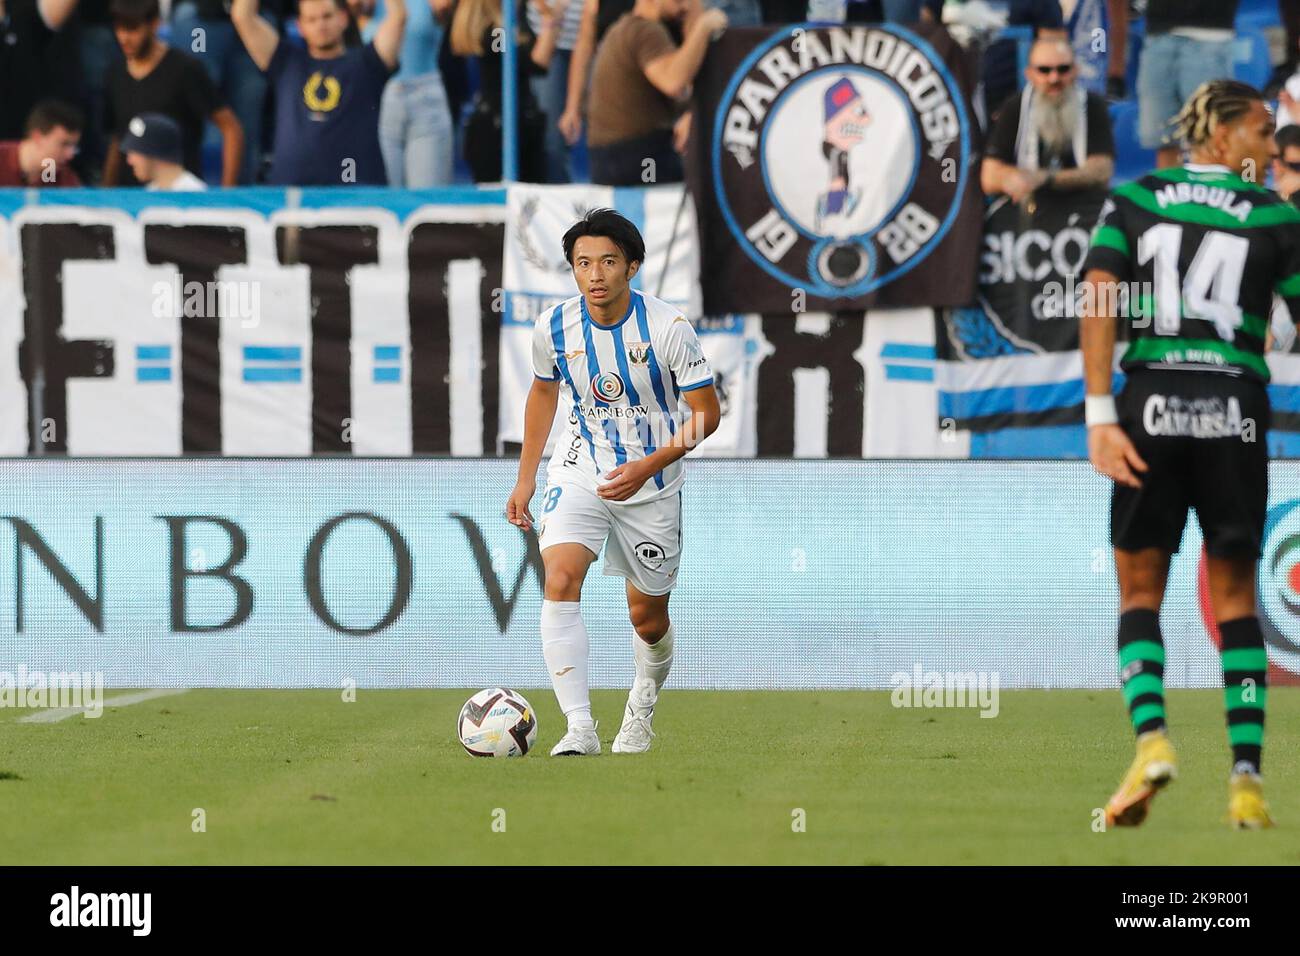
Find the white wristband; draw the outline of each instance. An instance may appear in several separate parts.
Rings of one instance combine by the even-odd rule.
[[[1117,409],[1113,395],[1085,395],[1085,421],[1088,428],[1095,425],[1118,424]]]

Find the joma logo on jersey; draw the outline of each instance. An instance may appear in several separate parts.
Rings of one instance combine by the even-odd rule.
[[[635,365],[647,365],[650,352],[650,343],[629,343],[627,347],[627,354],[630,364]]]
[[[625,393],[625,385],[620,376],[614,372],[604,372],[593,377],[591,381],[591,388],[594,396],[603,401],[612,402],[621,399]]]

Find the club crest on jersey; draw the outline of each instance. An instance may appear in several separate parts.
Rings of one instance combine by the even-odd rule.
[[[635,365],[645,365],[648,363],[650,348],[650,343],[629,343],[627,347],[627,354],[630,364]]]
[[[594,376],[591,381],[592,393],[599,399],[606,402],[612,402],[621,399],[625,392],[625,386],[623,381],[617,373],[610,371]]]
[[[718,109],[713,141],[714,190],[725,220],[740,247],[775,280],[826,298],[861,297],[915,266],[935,249],[953,221],[965,190],[970,149],[969,122],[956,81],[932,47],[915,33],[897,26],[838,26],[811,28],[805,26],[773,35],[734,72]]]
[[[666,556],[663,548],[652,542],[644,541],[635,545],[634,552],[639,562],[650,571],[658,570],[664,562]]]

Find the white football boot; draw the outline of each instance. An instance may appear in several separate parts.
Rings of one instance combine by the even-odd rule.
[[[596,731],[598,721],[590,726],[574,726],[569,728],[565,734],[550,752],[550,756],[579,755],[599,755],[601,751],[600,741]]]
[[[643,753],[649,750],[654,736],[651,726],[653,711],[658,696],[653,678],[638,678],[630,691],[621,727],[613,742],[611,749],[613,753]]]

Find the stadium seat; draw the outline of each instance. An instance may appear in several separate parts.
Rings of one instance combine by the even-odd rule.
[[[1138,136],[1138,107],[1136,102],[1125,101],[1110,105],[1110,113],[1116,148],[1115,171],[1112,183],[1116,185],[1137,178],[1155,167],[1155,152],[1142,148]]]
[[[1136,97],[1138,69],[1145,38],[1145,21],[1143,17],[1130,20],[1128,38],[1128,59],[1126,69],[1126,82],[1130,100]]]
[[[1261,30],[1271,27],[1281,26],[1279,7],[1277,0],[1240,0],[1235,24],[1239,34],[1248,29]]]

